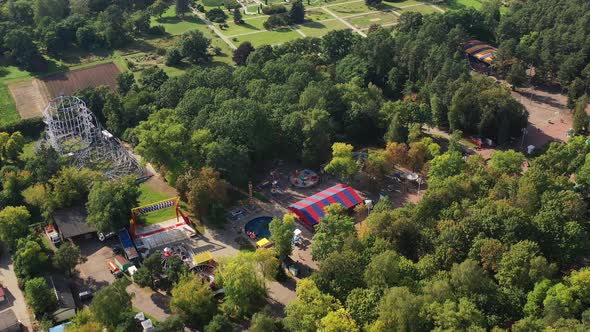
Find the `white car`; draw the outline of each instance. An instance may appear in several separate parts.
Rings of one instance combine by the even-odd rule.
[[[110,238],[114,236],[115,234],[114,232],[110,232],[105,234],[106,233],[99,232],[98,235],[98,239],[102,242],[106,241],[105,240]]]

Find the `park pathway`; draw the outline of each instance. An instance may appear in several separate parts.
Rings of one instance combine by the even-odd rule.
[[[322,7],[322,9],[335,18],[348,27],[353,31],[364,37],[367,37],[367,35],[363,32],[351,24],[335,14],[326,7]]]
[[[204,15],[203,15],[198,11],[194,8],[191,8],[192,12],[202,21],[212,30],[227,44],[229,45],[232,50],[236,50],[237,48],[231,41],[231,40],[222,33],[213,23],[206,19]]]
[[[0,241],[0,284],[3,286],[7,296],[7,301],[6,301],[0,305],[0,311],[8,309],[12,309],[17,317],[24,326],[23,331],[33,331],[30,315],[26,305],[25,299],[22,292],[18,286],[18,281],[14,271],[14,265],[9,253],[4,244]]]

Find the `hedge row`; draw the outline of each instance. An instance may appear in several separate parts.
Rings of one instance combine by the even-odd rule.
[[[6,132],[10,134],[19,130],[23,136],[28,137],[34,139],[38,138],[45,128],[45,125],[42,117],[34,117],[36,118],[22,119],[16,122],[0,125],[0,132]]]

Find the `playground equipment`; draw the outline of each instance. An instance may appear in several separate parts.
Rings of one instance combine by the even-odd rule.
[[[297,171],[293,172],[290,178],[290,182],[296,187],[301,188],[308,188],[317,184],[319,180],[318,174],[313,171],[308,169],[303,169],[305,170]]]
[[[134,208],[131,211],[132,220],[130,229],[133,236],[135,235],[137,229],[138,221],[141,215],[156,211],[162,209],[174,207],[176,216],[177,223],[181,215],[179,207],[179,197],[172,198],[160,201],[142,206]]]
[[[122,147],[118,139],[114,137],[111,133],[104,129],[93,113],[88,109],[83,101],[73,96],[60,96],[50,101],[47,107],[43,110],[44,122],[47,127],[47,135],[49,144],[59,153],[72,158],[74,166],[80,168],[85,167],[101,171],[107,179],[115,179],[133,174],[140,180],[147,179],[150,175],[127,150]]]

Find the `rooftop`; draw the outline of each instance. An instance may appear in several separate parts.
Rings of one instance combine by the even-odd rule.
[[[95,228],[86,222],[87,214],[85,207],[81,206],[74,207],[65,209],[61,209],[54,212],[53,217],[63,237],[67,239],[73,237],[90,233],[96,232]]]

